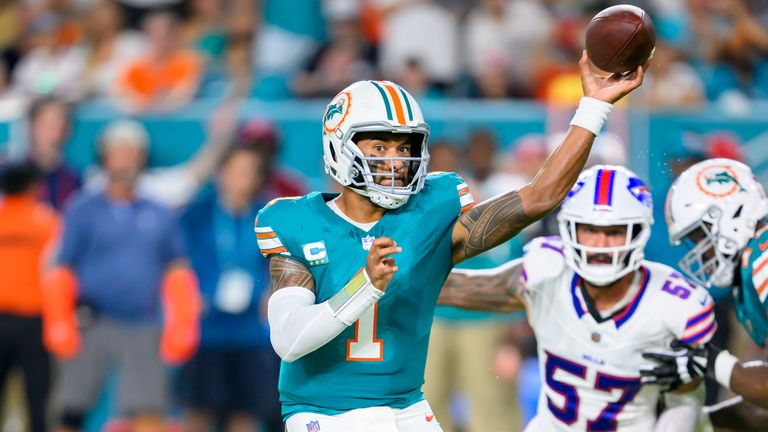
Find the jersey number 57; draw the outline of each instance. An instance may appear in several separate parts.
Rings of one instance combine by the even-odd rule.
[[[558,407],[548,396],[547,401],[548,408],[555,417],[566,425],[571,425],[578,420],[580,399],[577,390],[574,386],[555,379],[555,373],[559,370],[585,380],[587,372],[587,367],[546,352],[546,383],[549,388],[563,397],[564,403]],[[621,395],[617,401],[608,403],[596,418],[587,420],[587,432],[608,432],[617,430],[617,417],[627,403],[633,400],[641,388],[640,378],[620,377],[598,372],[594,384],[595,389],[611,393],[615,390],[621,390]]]

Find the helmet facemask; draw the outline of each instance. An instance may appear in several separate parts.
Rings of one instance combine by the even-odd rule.
[[[729,287],[733,282],[735,266],[738,260],[740,247],[736,241],[723,235],[719,228],[723,210],[713,205],[702,217],[686,229],[681,231],[672,241],[677,245],[684,243],[688,250],[685,256],[678,262],[682,271],[697,283],[709,288],[713,285],[720,287]]]
[[[644,248],[650,236],[650,224],[646,221],[635,221],[620,225],[606,225],[612,227],[626,227],[626,231],[624,244],[616,246],[602,247],[588,246],[578,241],[577,226],[583,224],[590,225],[589,221],[579,221],[569,218],[561,218],[560,223],[560,232],[565,246],[564,251],[567,263],[586,281],[594,286],[605,286],[610,285],[629,273],[639,269],[644,258]],[[590,258],[598,254],[604,254],[610,256],[610,263],[600,264],[590,263]]]
[[[378,125],[372,124],[367,125],[357,125],[349,130],[346,136],[342,138],[342,144],[340,149],[341,157],[350,161],[347,186],[360,195],[367,196],[374,204],[389,209],[399,208],[407,202],[411,195],[417,194],[423,187],[428,169],[429,156],[427,146],[428,128],[411,128],[407,131],[395,131],[384,129],[372,129]],[[360,134],[367,132],[376,132],[408,135],[411,148],[411,156],[405,157],[381,157],[369,155],[365,155],[356,142]],[[405,179],[399,178],[401,170],[405,170]],[[380,184],[384,180],[389,180],[389,185]],[[397,180],[402,180],[404,185],[397,185]]]

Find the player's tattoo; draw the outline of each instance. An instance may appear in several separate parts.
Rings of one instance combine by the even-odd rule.
[[[315,283],[311,272],[302,264],[296,260],[275,256],[270,259],[269,267],[270,281],[270,294],[282,288],[292,286],[299,286],[304,287],[314,292],[315,288]]]
[[[522,265],[519,261],[515,265],[501,267],[498,271],[491,271],[487,273],[467,272],[455,269],[449,276],[441,291],[438,301],[440,305],[459,307],[465,309],[487,311],[501,313],[507,313],[524,309],[522,294],[525,288]]]
[[[511,238],[536,220],[526,215],[523,209],[523,203],[518,191],[513,191],[477,205],[459,217],[458,221],[467,231],[461,244],[454,245],[454,262],[459,262],[492,248],[506,241]]]

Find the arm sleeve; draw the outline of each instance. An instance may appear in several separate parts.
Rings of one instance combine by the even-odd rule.
[[[339,320],[334,317],[328,303],[315,304],[315,295],[308,289],[301,287],[286,287],[277,291],[270,296],[268,303],[268,317],[270,328],[270,339],[276,353],[286,362],[292,362],[301,357],[316,350],[340,334],[347,326]]]
[[[703,385],[699,385],[696,390],[688,393],[680,394],[668,393],[664,394],[666,407],[659,417],[655,426],[654,432],[693,432],[700,416],[704,402],[705,394],[705,389]]]
[[[140,185],[142,196],[158,201],[172,208],[177,208],[188,204],[194,197],[200,188],[200,183],[191,173],[186,163],[170,167],[160,168],[155,168],[148,172],[142,173],[142,181]]]
[[[82,212],[77,211],[78,206],[70,206],[65,213],[64,222],[58,254],[56,261],[57,265],[63,265],[74,269],[77,267],[77,263],[84,248],[86,232],[83,227],[87,222],[82,220]]]
[[[181,219],[175,215],[169,213],[168,216],[170,219],[167,229],[167,238],[165,243],[164,258],[168,264],[169,263],[180,258],[186,257],[186,251],[183,233],[181,227]]]

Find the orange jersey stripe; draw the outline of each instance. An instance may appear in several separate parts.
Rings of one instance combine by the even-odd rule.
[[[279,247],[275,248],[262,250],[262,253],[265,254],[275,254],[285,252],[287,252],[287,249],[284,247]]]
[[[270,233],[258,233],[256,234],[258,239],[269,239],[274,238],[276,237],[276,233],[272,232],[268,232]]]
[[[464,188],[458,191],[458,193],[460,196],[466,194],[470,191],[468,187],[466,188]]]
[[[392,99],[394,104],[397,118],[400,124],[405,124],[405,117],[402,105],[404,105],[399,95],[395,89],[391,85],[385,84],[383,86],[386,88]]]
[[[768,265],[768,259],[766,259],[756,268],[754,268],[752,274],[755,275],[759,272],[767,265]]]
[[[758,295],[762,297],[763,292],[768,288],[768,280],[767,278],[757,290],[758,294]]]
[[[461,209],[461,213],[463,213],[469,210],[475,206],[475,202],[471,203],[462,207]]]

